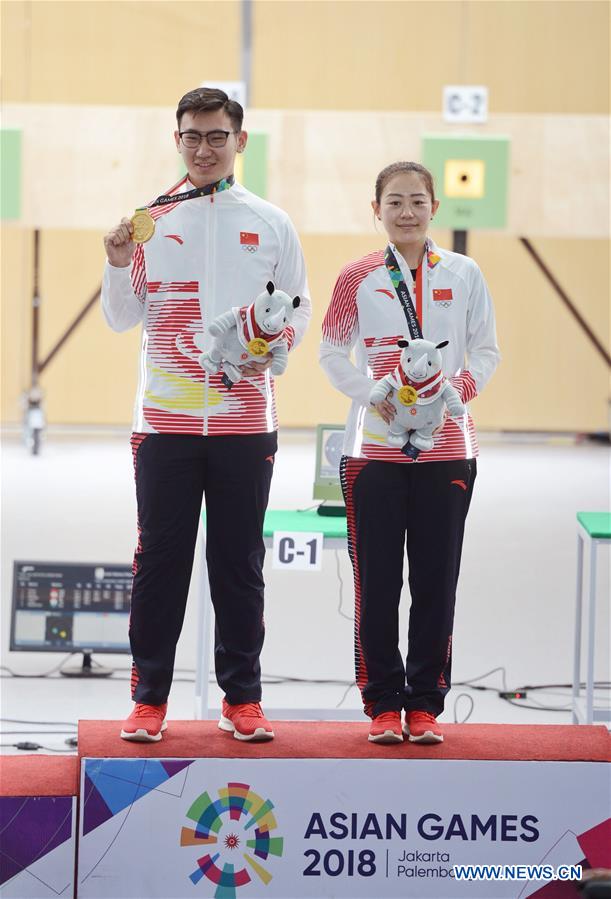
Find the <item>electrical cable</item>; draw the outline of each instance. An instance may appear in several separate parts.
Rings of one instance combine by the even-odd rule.
[[[517,689],[521,692],[561,688],[564,689],[572,689],[573,685],[571,682],[566,684],[554,684],[532,685],[527,685]],[[595,681],[593,685],[595,689],[611,689],[611,682],[607,681]],[[581,682],[580,687],[585,688],[585,682]]]
[[[531,698],[530,702],[531,702],[533,706],[544,710],[564,711],[572,709],[572,703],[567,703],[561,706],[547,706],[542,703],[537,702],[537,700]]]
[[[505,697],[503,699],[510,704],[522,709],[527,709],[540,711],[543,710],[553,712],[565,712],[570,710],[571,706],[561,707],[548,707],[541,705],[534,705],[526,704],[518,700]]]
[[[73,722],[55,721],[50,722],[44,721],[25,720],[5,718],[0,718],[0,723],[2,722],[14,724],[30,724],[51,725],[58,726],[62,725],[66,726],[77,727],[77,723]]]
[[[190,673],[196,675],[196,669],[186,668],[174,668],[173,671],[176,672],[183,672]],[[119,667],[113,668],[113,672],[131,672],[132,669],[130,665],[129,667]]]
[[[28,675],[30,674],[20,674],[13,671],[7,666],[0,666],[0,671],[7,671],[10,676],[18,678],[42,678],[47,677],[59,670],[71,658],[80,652],[76,650],[69,653],[64,657],[62,661],[48,671],[40,674]]]
[[[342,697],[335,707],[338,710],[343,704],[352,688],[356,686],[356,682],[352,682],[347,688],[344,693]]]
[[[339,679],[322,679],[291,677],[283,675],[263,674],[261,683],[268,685],[287,683],[295,683],[346,686],[350,681]],[[498,671],[503,672],[503,686],[506,690],[505,668],[499,666],[483,674],[465,681],[455,681],[453,686],[466,686],[476,690],[498,692],[497,688],[474,683]],[[59,670],[69,658],[79,653],[75,651],[67,655],[63,661],[53,668],[46,672],[38,674],[22,674],[13,671],[6,666],[0,666],[0,670],[9,671],[8,675],[0,675],[0,679],[11,677],[26,679],[44,679]],[[526,685],[517,689],[516,692],[525,692],[553,688],[572,689],[572,684],[552,684]],[[594,690],[606,690],[611,689],[611,681],[597,681],[593,684]],[[196,678],[174,678],[173,683],[194,683]],[[122,682],[129,681],[130,677],[113,677],[104,681]],[[130,668],[114,668],[115,672],[124,671],[129,672]],[[191,672],[195,673],[194,669],[175,669],[175,671]],[[342,617],[354,620],[342,612]],[[580,682],[580,688],[585,688],[585,682]],[[101,664],[92,659],[99,668]],[[210,682],[215,682],[213,675]],[[59,722],[48,722],[54,724]]]
[[[558,690],[549,689],[544,691],[546,695],[556,697],[560,697],[564,699],[569,699],[566,692],[561,692]],[[537,691],[528,690],[528,693],[532,693]],[[571,688],[565,688],[572,690],[572,686]],[[525,691],[518,691],[521,692],[527,692]],[[606,688],[600,688],[604,690]]]
[[[354,616],[351,616],[342,611],[343,597],[343,590],[344,584],[340,568],[340,563],[339,552],[336,548],[334,551],[336,560],[336,569],[340,585],[339,594],[339,602],[336,610],[339,615],[350,622],[354,622]]]
[[[19,730],[14,731],[0,731],[0,736],[15,735],[36,733],[40,733],[45,735],[65,735],[70,734],[72,735],[70,731],[48,731],[26,730],[23,731]]]
[[[461,693],[456,696],[454,703],[454,707],[453,711],[454,717],[454,723],[458,723],[462,724],[467,722],[473,713],[475,704],[473,698],[469,694],[465,693]],[[457,708],[459,701],[462,698],[468,699],[470,702],[470,706],[469,710],[464,718],[459,721],[457,714]]]
[[[351,685],[350,681],[337,678],[306,678],[277,674],[262,674],[261,683],[267,685],[272,685],[288,683],[303,684],[335,685],[342,686]],[[453,687],[466,686],[474,690],[498,692],[498,688],[474,683],[498,671],[506,672],[504,668],[498,667],[474,678],[463,681],[455,681]],[[554,688],[561,689],[572,689],[572,684],[555,684],[545,685],[528,685],[518,688],[515,692],[524,692]],[[75,722],[61,722],[23,721],[19,719],[0,719],[0,721],[15,723],[25,723],[54,725],[61,724],[68,726],[77,726]],[[23,678],[43,678],[48,677],[50,672],[37,675],[25,675],[11,672],[11,676]],[[611,688],[610,682],[602,681],[594,683],[594,689],[605,690]],[[173,683],[194,683],[194,678],[174,678]],[[127,677],[112,677],[113,682],[123,682],[131,679]],[[211,672],[210,682],[215,683],[214,673]],[[115,669],[115,671],[131,671],[127,668]],[[194,669],[175,669],[181,671],[190,672]],[[503,685],[506,689],[506,679],[503,675]],[[580,687],[585,689],[585,683],[581,682]]]
[[[503,690],[507,691],[506,680],[506,670],[504,666],[499,666],[479,676],[467,680],[454,683],[454,686],[473,686],[474,689],[485,690],[497,690],[495,688],[482,685],[480,686],[475,686],[475,682],[499,671],[502,672],[502,680]]]
[[[15,748],[24,751],[36,751],[39,749],[43,749],[48,752],[69,753],[74,753],[75,749],[58,749],[31,742],[25,742],[11,744],[0,744],[0,748]]]

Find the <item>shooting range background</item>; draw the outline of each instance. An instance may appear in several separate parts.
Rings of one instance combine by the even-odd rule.
[[[386,243],[380,227],[376,233],[369,204],[377,171],[395,159],[420,159],[422,134],[504,134],[510,138],[509,222],[504,230],[470,233],[468,251],[482,267],[494,297],[503,364],[472,410],[481,429],[599,431],[608,425],[609,380],[606,366],[520,244],[519,236],[530,238],[600,340],[609,347],[609,5],[601,2],[274,2],[253,2],[251,93],[245,128],[268,133],[268,199],[289,211],[303,242],[315,311],[311,329],[278,385],[281,423],[287,427],[344,419],[348,401],[331,388],[316,362],[320,326],[337,273],[346,262]],[[241,3],[228,2],[11,2],[2,4],[3,128],[22,132],[13,174],[21,176],[15,217],[2,225],[2,420],[5,425],[22,420],[21,395],[29,387],[33,228],[41,228],[41,349],[43,357],[100,282],[104,259],[102,236],[118,220],[177,180],[179,162],[172,138],[175,105],[182,94],[206,80],[240,79]],[[128,426],[136,384],[140,329],[119,336],[109,331],[97,306],[42,375],[46,413],[51,424]],[[447,84],[484,84],[490,90],[490,113],[487,125],[450,126],[441,119],[442,87]],[[451,247],[451,232],[431,231],[441,246]]]

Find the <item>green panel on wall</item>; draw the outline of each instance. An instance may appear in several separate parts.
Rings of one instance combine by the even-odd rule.
[[[505,228],[507,218],[507,206],[509,151],[510,139],[505,136],[473,136],[423,135],[422,154],[423,163],[433,174],[440,206],[435,216],[435,227],[457,230]]]
[[[20,129],[2,128],[0,132],[0,216],[2,220],[15,220],[20,218],[21,212],[21,169],[22,165],[21,152],[22,133]]]
[[[268,174],[267,162],[268,156],[268,134],[261,132],[249,132],[247,145],[243,157],[243,183],[246,188],[262,198],[266,198]]]

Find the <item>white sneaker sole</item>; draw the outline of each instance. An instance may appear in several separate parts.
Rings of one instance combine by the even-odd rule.
[[[167,722],[164,720],[159,733],[155,735],[150,734],[149,732],[142,728],[135,731],[129,731],[121,730],[121,738],[125,740],[137,742],[159,742],[162,738],[162,732],[167,729]]]
[[[442,735],[437,735],[430,731],[426,731],[424,734],[417,736],[410,735],[409,729],[404,728],[402,732],[407,735],[410,742],[421,743],[442,743],[444,739]]]
[[[243,741],[264,741],[274,739],[274,731],[267,731],[263,728],[257,728],[253,734],[243,734],[237,731],[231,720],[221,715],[218,725],[218,728],[226,732],[233,732],[234,738]]]
[[[369,735],[368,738],[369,742],[390,744],[391,743],[399,743],[403,742],[403,736],[394,732],[391,730],[386,730],[383,734],[375,735]]]

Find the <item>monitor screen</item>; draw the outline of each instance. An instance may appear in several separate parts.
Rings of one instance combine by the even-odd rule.
[[[130,653],[128,629],[132,580],[132,565],[14,561],[10,647],[10,651],[29,651]]]
[[[325,425],[317,425],[316,465],[313,498],[343,502],[340,480],[339,467],[343,449],[344,425]]]

